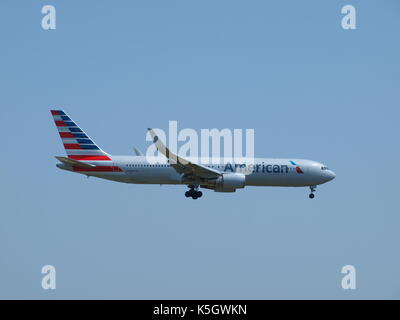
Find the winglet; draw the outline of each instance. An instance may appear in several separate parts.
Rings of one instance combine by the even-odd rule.
[[[156,146],[156,147],[165,157],[169,159],[171,164],[179,164],[186,165],[190,163],[189,161],[171,152],[163,143],[159,138],[154,130],[150,128],[148,128],[148,130],[153,140],[153,142]]]

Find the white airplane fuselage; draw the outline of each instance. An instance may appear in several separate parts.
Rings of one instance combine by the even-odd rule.
[[[314,186],[325,183],[335,178],[335,173],[324,165],[318,162],[309,160],[294,159],[255,158],[253,161],[252,171],[245,175],[245,186],[268,186],[297,187]],[[84,161],[97,166],[107,166],[114,169],[106,172],[89,171],[62,163],[56,165],[61,169],[67,170],[87,175],[114,181],[136,184],[188,184],[176,170],[169,164],[164,161],[157,161],[157,158],[147,158],[143,156],[111,156],[111,161]],[[220,171],[223,174],[235,173],[239,172],[244,163],[250,163],[246,160],[236,163],[218,161],[222,164],[208,164],[208,161],[202,161],[204,166]]]

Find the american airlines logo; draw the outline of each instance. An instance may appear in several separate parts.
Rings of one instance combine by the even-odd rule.
[[[302,174],[304,173],[300,167],[293,161],[290,161],[291,164],[295,166],[295,169],[297,173]]]
[[[255,173],[288,173],[293,170],[300,174],[304,173],[299,166],[296,165],[294,168],[287,165],[269,164],[265,164],[264,162],[260,164],[248,164],[244,163],[242,164],[235,164],[227,163],[224,168],[224,172],[239,172],[246,173],[244,172]],[[291,164],[295,165],[293,161],[290,161]]]
[[[178,122],[175,120],[170,120],[168,127],[168,134],[161,128],[152,129],[156,136],[156,140],[160,140],[167,145],[169,152],[188,158],[203,164],[220,164],[235,163],[242,162],[245,158],[247,164],[254,163],[254,129],[245,129],[245,137],[242,129],[231,129],[225,128],[220,130],[215,128],[211,129],[200,129],[200,136],[197,131],[190,128],[186,128],[178,131]],[[146,158],[149,163],[166,163],[167,158],[161,155],[150,132],[147,132],[146,141],[152,142],[146,152]]]

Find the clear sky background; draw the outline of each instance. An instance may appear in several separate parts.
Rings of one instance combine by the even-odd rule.
[[[226,0],[110,1],[7,1],[0,1],[0,106],[2,146],[0,189],[0,298],[60,299],[65,298],[166,298],[339,299],[400,298],[400,269],[399,154],[400,2],[396,0],[374,1],[246,1]],[[134,145],[146,151],[145,133],[148,126],[168,129],[168,120],[178,120],[178,128],[255,128],[255,155],[262,157],[283,157],[312,159],[325,163],[337,173],[336,180],[317,188],[316,198],[310,201],[307,188],[264,188],[250,187],[232,194],[205,192],[203,198],[195,201],[184,197],[185,186],[126,185],[57,170],[54,156],[65,154],[50,114],[50,108],[63,108],[103,149],[112,154],[133,154]],[[349,263],[357,268],[357,289],[349,292],[341,288],[341,267]],[[57,12],[57,30],[45,31],[41,28],[41,7],[47,4],[55,5]],[[57,289],[45,291],[41,286],[41,267],[46,264],[55,265],[57,272]],[[341,29],[341,8],[348,3],[357,8],[357,30]]]

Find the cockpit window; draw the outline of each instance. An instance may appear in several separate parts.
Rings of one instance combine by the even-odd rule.
[[[329,170],[329,168],[325,166],[323,166],[322,165],[321,170]]]

